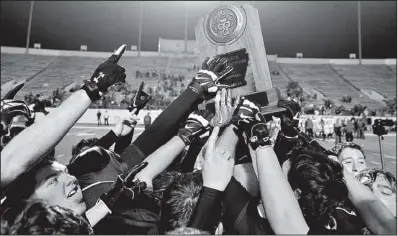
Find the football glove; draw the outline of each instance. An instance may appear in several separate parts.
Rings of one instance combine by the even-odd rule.
[[[210,121],[212,114],[206,111],[197,111],[199,112],[194,112],[190,114],[183,128],[179,129],[178,134],[178,135],[183,141],[186,145],[189,145],[195,141],[202,135],[206,133],[210,128]]]
[[[189,85],[188,88],[198,94],[201,98],[206,99],[211,94],[215,94],[220,87],[229,87],[219,83],[219,80],[231,72],[233,71],[233,67],[227,64],[227,59],[218,57],[220,56],[216,56],[211,59],[208,58],[203,62],[202,67]]]
[[[117,64],[126,49],[127,45],[122,45],[109,59],[100,65],[98,67],[95,71],[90,80],[85,80],[82,89],[86,91],[87,94],[93,102],[98,100],[111,89],[115,87],[125,83],[126,74],[124,68]]]
[[[128,106],[128,108],[129,112],[134,111],[132,110],[136,109],[135,113],[136,115],[138,114],[140,110],[144,108],[151,98],[151,96],[147,93],[143,91],[144,82],[142,82],[138,90],[134,96],[132,100],[132,104]]]
[[[120,197],[126,198],[133,199],[144,190],[145,190],[147,186],[145,182],[141,182],[139,179],[135,179],[135,177],[141,170],[145,168],[148,164],[147,162],[142,162],[141,164],[137,165],[128,172],[124,174],[118,176],[114,183],[106,193],[102,194],[99,200],[103,202],[108,208],[111,213]]]

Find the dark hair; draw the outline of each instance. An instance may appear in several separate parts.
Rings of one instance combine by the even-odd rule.
[[[343,168],[341,164],[329,158],[324,154],[314,150],[305,148],[294,148],[290,154],[291,162],[291,167],[288,174],[288,180],[293,190],[298,189],[301,191],[301,195],[298,201],[303,212],[305,218],[310,228],[315,225],[327,225],[332,214],[340,203],[345,202],[348,198],[348,190],[343,178]]]
[[[396,189],[397,183],[395,176],[390,172],[389,171],[378,168],[367,168],[357,173],[356,176],[357,180],[358,180],[369,188],[369,189],[373,191],[372,186],[375,181],[376,181],[377,177],[379,174],[383,175],[392,189],[394,193],[396,193]],[[363,178],[367,178],[366,180]]]
[[[44,234],[48,235],[61,234],[75,234],[82,235],[93,234],[93,231],[89,223],[81,216],[71,210],[56,206],[49,206],[41,202],[26,202],[23,210],[19,212],[15,218],[7,222],[2,218],[2,233],[9,234],[38,235]],[[19,210],[17,209],[8,209],[8,213],[12,211]]]
[[[153,179],[153,192],[154,196],[157,201],[161,201],[163,198],[163,194],[169,187],[174,181],[182,175],[183,174],[177,171],[165,171],[163,172]]]
[[[351,148],[359,150],[363,155],[366,158],[365,154],[361,146],[352,142],[345,142],[343,143],[339,143],[334,146],[331,150],[331,152],[335,154],[338,157],[345,148]]]
[[[199,197],[201,189],[203,184],[202,173],[199,171],[194,171],[196,172],[185,173],[175,179],[168,189],[164,191],[162,203],[161,228],[162,231],[165,232],[172,230],[179,227],[183,227],[187,225],[191,216],[192,215]]]
[[[36,189],[37,185],[36,179],[35,177],[38,170],[45,168],[51,167],[53,161],[48,159],[44,159],[29,170],[20,175],[17,179],[7,186],[3,194],[6,198],[2,205],[9,207],[14,207],[22,201],[27,200],[31,197]]]
[[[74,157],[81,153],[83,151],[94,146],[96,146],[95,145],[99,139],[97,138],[91,138],[89,139],[83,139],[76,145],[72,147],[72,157]]]

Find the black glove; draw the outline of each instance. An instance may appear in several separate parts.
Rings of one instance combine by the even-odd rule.
[[[236,131],[240,134],[243,132],[246,136],[248,142],[255,151],[257,148],[272,145],[272,142],[269,136],[270,136],[265,120],[265,119],[261,113],[259,107],[253,103],[246,99],[242,97],[240,102],[234,113],[232,120],[232,124],[233,124],[237,127]]]
[[[90,80],[85,80],[82,89],[85,90],[92,101],[96,101],[100,99],[102,95],[106,94],[108,91],[114,87],[125,83],[126,74],[125,73],[125,69],[117,64],[126,49],[127,45],[122,45],[109,59],[100,65],[98,67],[95,71]]]
[[[301,108],[298,103],[297,103],[293,101],[282,100],[278,101],[278,107],[286,108],[286,112],[283,113],[281,117],[281,127],[284,134],[285,135],[289,137],[293,137],[297,135],[297,131],[293,130],[298,128],[299,120],[299,116],[301,109]]]
[[[147,93],[143,91],[142,91],[144,84],[144,82],[142,82],[138,90],[134,96],[132,100],[132,104],[128,106],[128,109],[130,113],[133,109],[137,109],[136,110],[135,114],[137,115],[138,114],[140,110],[144,108],[151,98],[151,96]]]
[[[107,193],[101,194],[100,200],[105,203],[111,212],[120,197],[126,197],[130,199],[134,199],[141,191],[145,190],[147,186],[145,182],[140,182],[140,180],[134,180],[135,176],[143,169],[149,164],[146,162],[142,162],[141,164],[137,165],[130,171],[124,174],[118,176],[118,177],[114,184],[110,188]]]
[[[218,57],[220,56],[216,56],[211,59],[208,58],[203,62],[202,67],[189,85],[188,88],[200,95],[201,98],[206,99],[210,94],[214,94],[217,92],[218,88],[223,86],[217,82],[225,76],[231,72],[233,68],[227,64],[227,59]]]
[[[84,174],[96,172],[100,171],[108,165],[110,161],[110,157],[106,150],[100,147],[96,146],[83,151],[75,157],[71,159],[68,165],[67,164],[68,171],[72,176],[78,177]]]
[[[28,106],[24,101],[12,100],[2,100],[1,103],[1,136],[10,134],[9,133],[9,127],[13,119],[17,116],[23,116],[28,119],[31,117],[31,112]]]
[[[210,126],[209,122],[212,116],[213,115],[209,112],[205,111],[198,111],[190,114],[183,128],[180,128],[178,132],[178,136],[183,140],[186,145],[189,145],[195,141],[202,135],[206,133],[210,128]]]

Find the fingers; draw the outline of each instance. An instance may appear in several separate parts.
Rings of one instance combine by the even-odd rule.
[[[113,54],[111,56],[108,60],[109,63],[117,64],[124,53],[127,47],[127,45],[123,44],[125,45],[120,46],[117,51]]]
[[[218,91],[215,97],[215,114],[219,114],[220,110],[221,93],[220,91],[219,91]]]
[[[132,181],[134,179],[135,175],[139,173],[142,170],[148,165],[148,162],[143,162],[141,163],[137,166],[134,167],[126,178],[125,181],[128,182]]]
[[[226,96],[227,92],[226,89],[222,89],[221,92],[221,99],[220,103],[221,101],[221,106],[224,107],[225,107],[226,103]]]
[[[206,69],[208,65],[208,63],[210,59],[210,57],[207,57],[202,64],[202,68],[201,66],[202,69]]]
[[[219,80],[222,80],[224,78],[233,71],[234,68],[233,67],[229,65],[229,66],[225,68],[225,69],[221,74],[219,77]]]
[[[218,135],[220,128],[216,126],[213,130],[208,140],[208,142],[205,154],[206,158],[210,157],[213,152],[214,152],[216,144],[217,138],[218,140]]]
[[[144,86],[144,82],[143,81],[140,85],[139,90],[138,88],[137,94],[142,91]]]
[[[220,72],[222,69],[226,67],[227,59],[225,58],[221,58],[223,59],[219,59],[218,62],[217,60],[214,66],[214,68],[212,68],[212,71],[216,73]]]

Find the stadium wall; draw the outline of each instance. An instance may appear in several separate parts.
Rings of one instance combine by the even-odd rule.
[[[299,64],[325,64],[348,65],[358,65],[360,60],[356,59],[329,59],[307,58],[281,58],[276,55],[267,55],[268,61],[273,61],[278,63]],[[61,50],[39,49],[34,49],[29,49],[29,54],[34,55],[61,56],[72,56],[85,57],[108,58],[109,56],[109,52],[76,51]],[[362,59],[362,64],[367,65],[396,65],[398,60],[394,59]],[[1,46],[1,53],[18,54],[25,54],[25,48],[13,47],[9,47]],[[156,57],[160,56],[159,52],[153,51],[141,51],[141,57]],[[182,55],[171,52],[161,52],[161,56],[178,57]],[[129,57],[134,57],[138,56],[138,51],[126,51],[124,56]],[[191,48],[193,51],[194,46],[192,43]],[[188,56],[196,56],[194,55],[185,55]]]
[[[100,109],[102,115],[101,120],[102,124],[104,123],[104,119],[103,119],[105,111],[107,110],[109,115],[109,124],[114,125],[120,118],[128,116],[128,110],[114,110]],[[78,121],[77,124],[84,124],[97,125],[97,115],[98,109],[88,109]],[[300,118],[300,123],[305,121],[308,117],[312,119],[317,121],[322,118],[325,120],[333,120],[333,124],[338,117],[341,120],[350,119],[355,116],[333,116],[329,115],[325,116],[319,115],[321,116],[309,115],[301,115]],[[143,125],[144,116],[149,112],[153,122],[163,110],[141,110],[137,117],[138,125]],[[368,117],[372,119],[372,124],[375,119],[391,119],[395,121],[398,119],[395,117]],[[44,113],[36,113],[36,120],[40,120],[44,117]],[[45,108],[51,113],[54,108]],[[354,118],[359,118],[358,116]]]

